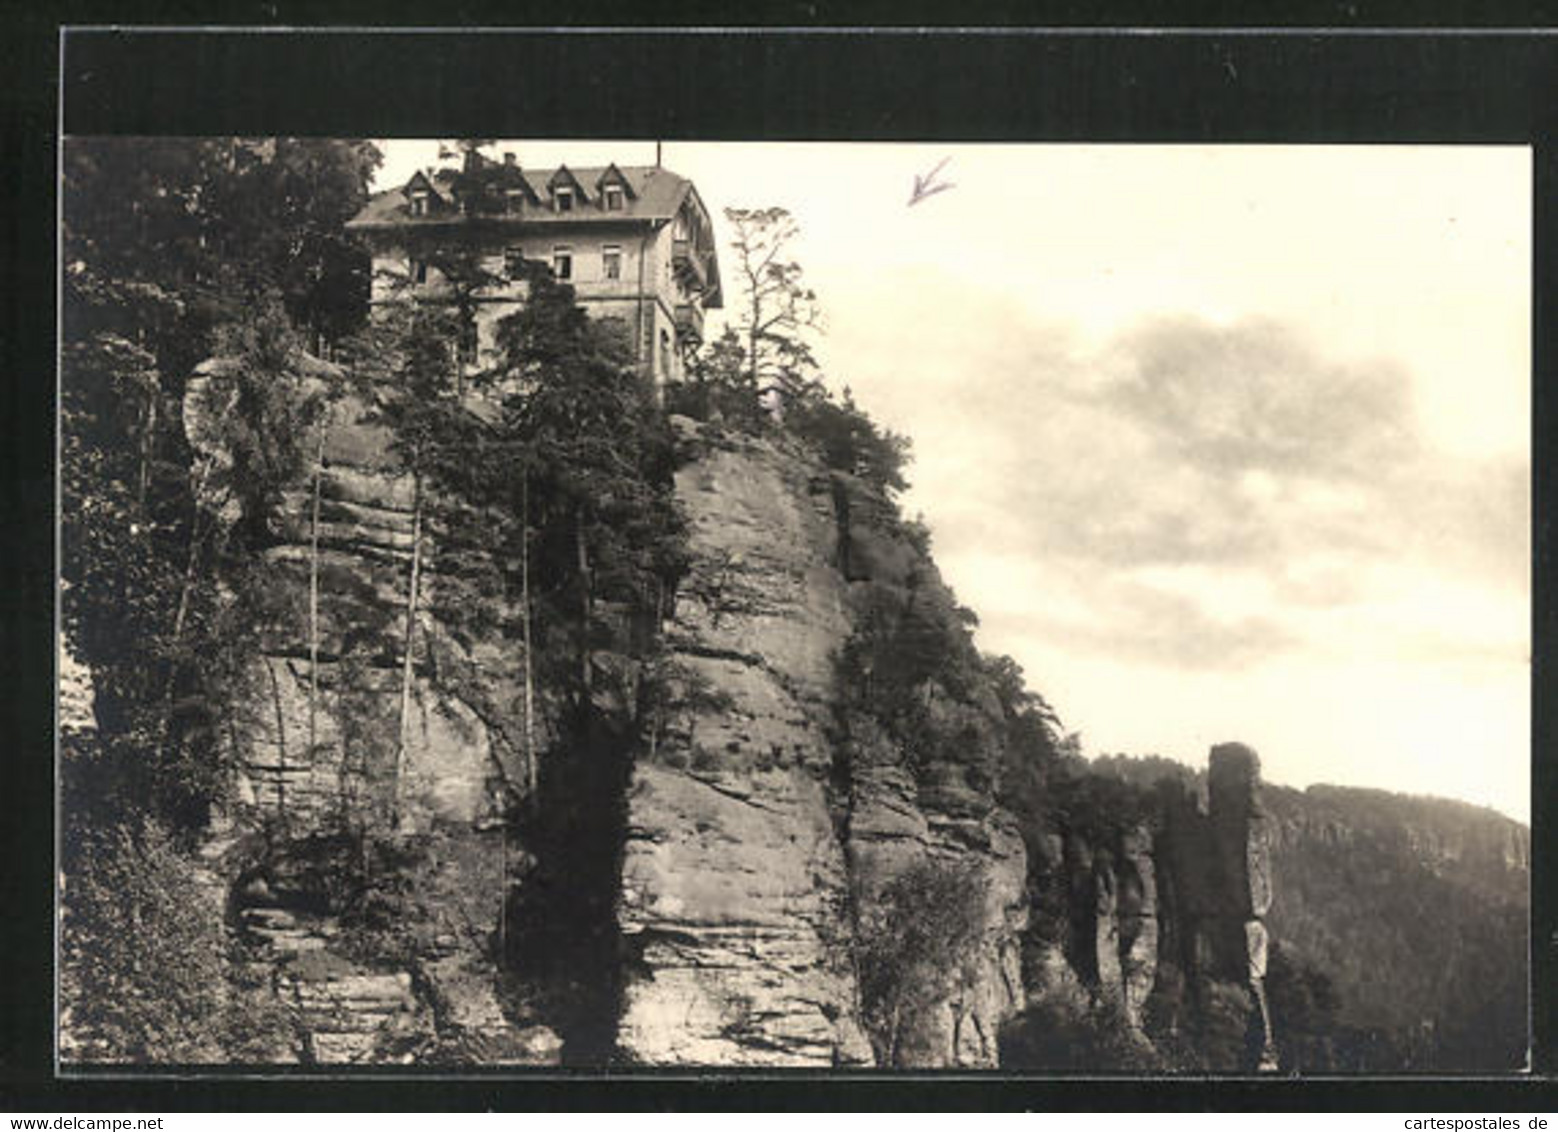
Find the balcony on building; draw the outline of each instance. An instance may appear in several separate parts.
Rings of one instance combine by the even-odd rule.
[[[674,312],[674,320],[678,336],[682,341],[694,344],[703,342],[704,320],[704,312],[701,306],[695,303],[683,303],[676,306]]]
[[[672,265],[677,277],[690,290],[701,291],[705,289],[708,283],[706,268],[702,257],[696,252],[691,239],[678,238],[672,240]]]

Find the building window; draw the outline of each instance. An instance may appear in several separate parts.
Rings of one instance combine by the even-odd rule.
[[[418,284],[426,283],[427,277],[428,265],[426,261],[412,257],[409,262],[408,270],[412,281]]]
[[[571,212],[573,208],[573,192],[571,188],[560,187],[555,190],[555,199],[557,212]]]
[[[669,374],[671,357],[671,340],[668,331],[662,327],[659,332],[660,351],[659,356],[659,367],[662,374]]]
[[[514,280],[521,278],[523,271],[524,256],[522,247],[515,246],[506,248],[504,252],[504,268],[507,278]]]
[[[604,245],[602,249],[602,260],[603,278],[609,280],[617,280],[621,278],[622,255],[620,246],[614,245]]]
[[[411,214],[414,216],[423,216],[427,215],[428,195],[425,190],[413,192],[411,199]]]
[[[617,185],[605,186],[604,195],[605,208],[609,211],[622,211],[624,198],[621,186]]]
[[[505,189],[505,209],[511,213],[521,212],[523,200],[523,189],[511,188]]]
[[[553,269],[555,278],[563,282],[572,278],[572,252],[569,246],[557,246],[553,248],[552,259]]]

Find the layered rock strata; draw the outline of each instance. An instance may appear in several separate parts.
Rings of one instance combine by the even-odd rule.
[[[812,457],[777,443],[718,434],[679,420],[686,462],[677,474],[677,493],[690,518],[693,565],[667,630],[673,707],[633,772],[619,922],[633,955],[618,1038],[619,1055],[634,1063],[811,1066],[874,1064],[879,1055],[865,1035],[852,936],[894,881],[927,862],[963,871],[982,893],[972,954],[904,1025],[896,1063],[927,1066],[996,1065],[998,1026],[1023,1004],[1017,938],[1026,916],[1024,850],[1011,819],[993,805],[989,786],[971,787],[964,766],[947,760],[911,771],[886,737],[841,732],[837,654],[854,627],[852,586],[906,567],[914,555],[881,535],[886,505],[820,469]],[[967,707],[941,699],[929,710],[953,715]]]
[[[689,513],[693,569],[678,592],[675,617],[667,632],[672,699],[653,746],[633,770],[618,922],[633,956],[618,1035],[619,1056],[633,1063],[820,1066],[869,1063],[870,1051],[860,1027],[850,958],[848,874],[829,805],[832,651],[848,631],[842,579],[831,564],[834,526],[829,497],[807,478],[807,465],[757,441],[731,441],[727,446],[699,445],[700,456],[677,472],[677,494]]]
[[[258,962],[275,968],[275,986],[301,1018],[300,1060],[331,1064],[399,1062],[439,1041],[502,1061],[556,1063],[555,1038],[514,1025],[499,1005],[495,944],[504,902],[504,820],[525,783],[514,707],[522,658],[511,641],[459,633],[443,621],[437,512],[427,497],[419,520],[415,485],[394,454],[390,434],[329,363],[306,357],[294,377],[306,392],[333,397],[324,419],[302,440],[311,465],[283,494],[270,522],[275,541],[261,555],[271,615],[257,639],[247,698],[228,730],[236,773],[229,810],[219,815],[208,856],[213,874],[271,882],[233,896],[241,936],[260,946]],[[277,880],[303,854],[324,853],[315,866],[326,873],[344,868],[342,840],[369,832],[421,857],[397,928],[418,941],[419,962],[388,967],[345,954],[338,896],[328,884],[299,889]],[[203,364],[188,384],[183,417],[197,460],[197,489],[222,521],[235,522],[231,456],[222,448],[218,423],[236,395],[235,368],[219,359]],[[408,684],[404,667],[413,537],[422,543]],[[446,904],[461,909],[459,931],[432,928]]]
[[[1258,756],[1243,744],[1229,743],[1212,747],[1205,787],[1186,777],[1162,778],[1148,793],[1125,787],[1140,815],[1121,821],[1116,813],[1074,814],[1072,824],[1038,842],[1051,847],[1037,857],[1030,890],[1041,929],[1030,950],[1027,979],[1037,1001],[1052,1000],[1069,982],[1054,975],[1060,963],[1090,991],[1092,1002],[1109,1004],[1123,1021],[1124,1036],[1150,1064],[1153,1054],[1147,1034],[1190,1039],[1228,1004],[1248,1000],[1258,1042],[1254,1069],[1276,1068],[1274,1025],[1266,1000],[1264,983],[1270,936],[1264,920],[1272,904],[1271,825],[1262,802]],[[1042,927],[1060,913],[1062,928]]]

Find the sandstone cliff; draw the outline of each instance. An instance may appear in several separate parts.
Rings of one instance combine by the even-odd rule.
[[[1205,793],[1188,775],[1158,780],[1152,788],[1134,787],[1084,765],[1058,768],[1052,777],[1053,811],[1036,821],[1042,831],[1030,885],[1036,909],[1047,908],[1027,935],[1029,1014],[1010,1036],[1006,1064],[1036,1068],[1111,1067],[1150,1070],[1276,1069],[1280,1020],[1273,1018],[1265,992],[1269,938],[1266,921],[1273,899],[1270,828],[1262,801],[1258,756],[1240,743],[1214,745]],[[1074,1051],[1053,1036],[1074,1030]]]
[[[420,534],[424,559],[412,635],[404,752],[398,755],[415,491],[372,404],[342,390],[337,368],[306,358],[302,380],[338,395],[308,441],[316,467],[284,493],[274,519],[276,537],[259,564],[271,613],[253,650],[252,696],[228,728],[233,778],[229,809],[219,817],[204,856],[231,887],[229,913],[250,960],[298,1015],[297,1044],[272,1056],[325,1064],[403,1062],[442,1057],[520,1063],[555,1062],[557,1036],[502,1002],[503,981],[495,945],[509,876],[523,868],[504,835],[505,817],[524,776],[518,741],[516,674],[524,658],[506,637],[462,634],[441,615],[438,523],[424,516]],[[229,461],[204,424],[234,396],[227,365],[208,362],[189,383],[184,418],[192,444],[220,472]],[[390,834],[399,851],[384,856]]]
[[[272,1055],[322,1063],[441,1060],[543,1064],[562,1055],[557,1030],[575,1034],[575,1057],[653,1064],[816,1065],[996,1065],[1000,1025],[1022,1006],[1018,937],[1027,917],[1023,845],[987,774],[970,783],[968,768],[989,762],[978,711],[927,682],[925,704],[948,727],[967,725],[968,751],[919,764],[843,704],[837,658],[861,615],[861,586],[903,576],[917,556],[895,540],[893,508],[790,441],[724,435],[683,420],[677,496],[690,518],[692,562],[654,654],[632,649],[626,627],[598,643],[588,738],[542,707],[540,794],[531,797],[518,739],[519,645],[510,631],[472,632],[440,604],[442,529],[434,506],[415,519],[416,494],[369,402],[340,394],[313,438],[318,469],[284,493],[262,566],[274,613],[254,647],[252,695],[230,728],[233,798],[204,854],[228,880],[233,927],[248,944],[246,979],[264,975],[299,1017],[297,1046]],[[858,931],[884,927],[877,905],[926,860],[959,871],[980,895],[975,925],[955,971],[895,1011],[892,1054],[874,1048],[863,1019]],[[223,409],[225,366],[217,361],[192,380],[185,408],[192,443],[219,469],[224,458],[200,424]],[[403,684],[411,545],[418,528],[422,561],[407,683]],[[341,374],[311,361],[304,380],[337,385]],[[554,816],[621,812],[621,824]],[[399,752],[402,696],[410,720]]]
[[[254,694],[232,726],[233,802],[203,854],[247,951],[243,979],[267,981],[298,1018],[296,1044],[272,1056],[313,1062],[624,1063],[639,1065],[997,1067],[1018,1016],[1060,993],[1079,1010],[1117,1009],[1119,1058],[1156,1057],[1152,1034],[1195,1033],[1215,1005],[1256,1017],[1268,1063],[1273,1025],[1262,995],[1270,880],[1256,759],[1237,744],[1213,750],[1210,808],[1169,792],[1125,824],[1071,818],[1024,827],[1002,803],[1007,717],[956,604],[917,533],[882,493],[779,432],[760,438],[677,417],[676,497],[688,520],[690,564],[647,647],[630,611],[601,610],[590,697],[569,719],[557,698],[538,688],[540,767],[526,766],[519,736],[521,645],[503,616],[474,626],[443,592],[450,520],[404,474],[372,403],[339,393],[311,442],[318,466],[283,495],[263,565],[274,612],[254,647]],[[223,365],[209,363],[191,384],[185,414],[198,449],[203,418],[222,409]],[[408,667],[404,666],[412,539],[420,540],[420,577]],[[338,389],[340,374],[313,362],[304,378]]]
[[[918,1012],[902,1045],[903,1064],[994,1066],[997,1028],[1021,1005],[1016,936],[1025,919],[1023,845],[988,791],[974,792],[951,775],[914,774],[889,742],[851,743],[842,713],[837,656],[857,617],[851,588],[870,576],[850,541],[888,533],[842,511],[838,485],[809,454],[783,443],[720,434],[682,420],[685,463],[677,475],[677,492],[691,519],[693,567],[679,593],[667,640],[674,687],[661,734],[633,771],[620,922],[634,954],[619,1040],[625,1058],[648,1064],[870,1065],[875,1054],[863,1028],[855,934],[893,880],[927,857],[966,866],[985,892],[968,977],[939,989],[933,1006]]]

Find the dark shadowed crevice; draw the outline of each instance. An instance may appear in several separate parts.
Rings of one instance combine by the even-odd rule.
[[[626,793],[637,739],[631,729],[592,707],[578,711],[555,750],[543,760],[535,805],[524,817],[519,834],[538,863],[509,907],[508,959],[513,972],[535,989],[543,1014],[563,1039],[562,1060],[568,1066],[601,1067],[612,1061],[621,1006],[623,957],[616,911],[626,829]]]

